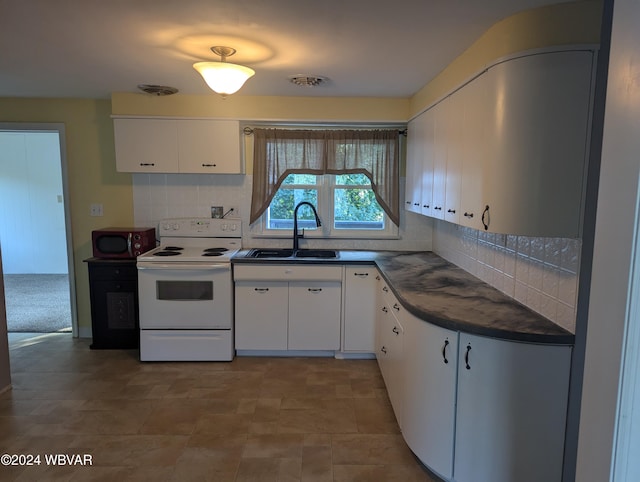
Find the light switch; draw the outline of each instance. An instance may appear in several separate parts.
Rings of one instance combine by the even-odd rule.
[[[90,207],[90,216],[95,217],[99,217],[103,216],[103,205],[101,204],[91,204]]]

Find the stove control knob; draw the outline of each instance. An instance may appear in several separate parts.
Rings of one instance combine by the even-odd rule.
[[[135,249],[140,249],[141,247],[141,243],[135,243],[134,246]]]
[[[226,231],[228,227],[228,225],[226,224],[222,224],[221,226],[221,230],[224,231]]]
[[[174,231],[179,229],[179,224],[177,223],[173,223],[172,228]]]
[[[237,226],[236,224],[232,224],[231,227],[231,231],[235,231],[237,230]]]
[[[165,231],[168,231],[170,229],[170,225],[169,223],[165,223],[162,225],[162,229]]]

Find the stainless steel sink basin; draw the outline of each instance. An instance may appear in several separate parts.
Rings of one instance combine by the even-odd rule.
[[[335,250],[321,249],[300,249],[295,252],[295,257],[300,258],[337,258],[337,253]]]
[[[337,253],[335,250],[321,249],[300,249],[295,251],[291,249],[279,248],[254,248],[249,251],[246,257],[253,258],[320,258],[324,259],[337,258]]]
[[[254,258],[287,258],[293,256],[293,249],[271,248],[253,248],[247,255],[247,257]]]

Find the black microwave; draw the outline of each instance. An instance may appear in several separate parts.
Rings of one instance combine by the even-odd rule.
[[[110,227],[92,231],[92,239],[93,255],[95,258],[112,259],[132,259],[156,247],[156,243],[155,228],[142,227],[140,228],[130,228]]]

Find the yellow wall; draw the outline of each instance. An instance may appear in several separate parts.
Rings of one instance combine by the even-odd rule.
[[[529,50],[564,45],[599,44],[602,9],[602,0],[589,0],[548,6],[525,11],[507,18],[495,24],[439,74],[410,99],[410,118],[418,114],[489,65],[496,60],[506,56]]]
[[[111,104],[108,100],[42,99],[0,98],[0,122],[33,123],[60,123],[65,124],[67,172],[75,272],[79,326],[81,332],[91,325],[87,267],[83,260],[91,256],[90,234],[93,229],[109,226],[130,226],[133,222],[132,180],[130,174],[116,173],[115,162],[113,128],[110,116]],[[91,203],[102,203],[104,207],[104,217],[89,217],[89,207]],[[43,233],[43,242],[46,242],[46,233]]]

